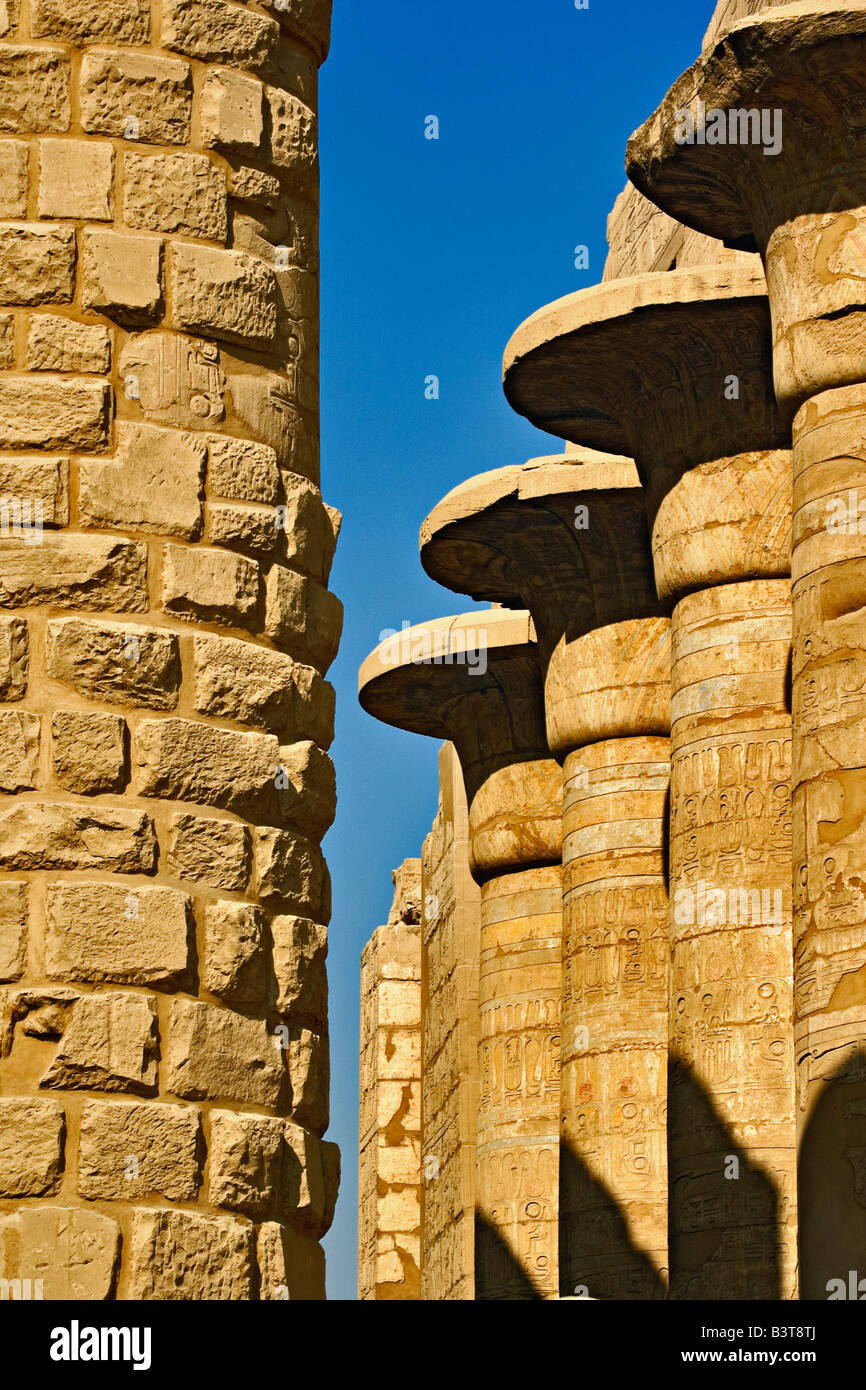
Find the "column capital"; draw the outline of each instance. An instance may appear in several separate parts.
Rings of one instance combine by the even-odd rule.
[[[787,426],[776,405],[772,385],[770,312],[763,273],[757,260],[754,265],[708,266],[612,281],[568,296],[540,309],[515,331],[503,358],[505,393],[513,407],[539,427],[595,448],[633,455],[645,487],[658,592],[666,602],[691,589],[746,578],[783,576],[790,566],[790,461]]]
[[[479,880],[510,869],[561,862],[561,771],[550,755],[546,740],[539,654],[529,613],[501,609],[468,613],[407,628],[382,642],[360,667],[358,696],[363,709],[381,721],[414,732],[454,742],[460,759],[469,803],[473,871]]]

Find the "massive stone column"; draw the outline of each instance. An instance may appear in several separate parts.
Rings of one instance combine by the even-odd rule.
[[[388,922],[378,927],[362,952],[361,971],[359,1175],[359,1300],[412,1301],[421,1297],[421,859],[406,860],[393,874],[395,895]]]
[[[585,1290],[592,1298],[664,1298],[667,1263],[667,1165],[668,939],[665,838],[669,772],[669,621],[660,615],[654,586],[643,495],[632,461],[586,450],[480,475],[457,488],[438,505],[421,528],[421,560],[432,577],[475,598],[523,604],[532,612],[544,671],[548,745],[564,767],[563,846],[563,949],[560,1186],[560,1289],[563,1297]]]
[[[561,771],[546,749],[540,668],[528,614],[495,609],[410,629],[380,645],[361,669],[360,698],[365,710],[398,727],[454,741],[463,770],[468,801],[472,871],[481,886],[475,1282],[476,1299],[530,1299],[557,1296],[558,1159],[561,938]]]
[[[480,942],[480,890],[471,873],[468,805],[462,772],[454,745],[446,742],[439,751],[439,795],[437,813],[422,851],[422,1173],[421,1296],[424,1301],[472,1301],[475,1296],[475,1233],[474,1208],[476,1131],[478,1111],[478,993]]]
[[[317,70],[327,51],[330,3],[315,0],[238,4],[226,0],[37,0],[3,5],[0,44],[0,513],[0,985],[0,1276],[42,1281],[45,1299],[322,1299],[325,1267],[318,1239],[331,1221],[338,1171],[337,1149],[320,1138],[328,1126],[328,1057],[325,964],[329,887],[319,842],[333,819],[332,690],[323,679],[339,639],[340,605],[326,590],[338,522],[318,492]]]
[[[866,1144],[866,875],[866,743],[861,732],[866,709],[866,543],[860,515],[866,472],[866,330],[863,290],[866,223],[866,129],[862,120],[866,14],[862,4],[799,3],[780,7],[736,27],[676,83],[659,109],[629,143],[629,174],[647,196],[690,225],[734,244],[758,247],[765,261],[773,328],[773,368],[777,398],[794,431],[793,492],[794,526],[793,784],[796,1004],[802,1296],[826,1298],[829,1281],[858,1266],[866,1234],[864,1183]]]
[[[771,388],[769,311],[760,266],[708,267],[614,281],[543,308],[518,330],[506,351],[505,388],[512,405],[538,425],[592,445],[632,453],[644,478],[658,594],[672,612],[670,891],[672,944],[669,1126],[671,1298],[712,1299],[792,1297],[796,1279],[789,786],[791,737],[787,685],[790,645],[790,460]]]

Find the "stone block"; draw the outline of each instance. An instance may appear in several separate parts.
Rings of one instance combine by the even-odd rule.
[[[79,795],[95,795],[121,792],[125,785],[127,760],[125,720],[120,716],[71,710],[55,711],[52,720],[52,750],[54,773],[62,788]]]
[[[257,1246],[261,1300],[298,1301],[325,1301],[325,1255],[317,1240],[276,1222],[263,1222],[258,1229]]]
[[[0,449],[18,449],[39,448],[47,451],[68,449],[78,452],[100,452],[108,446],[112,396],[111,386],[106,382],[84,378],[69,378],[44,374],[0,376]],[[81,538],[71,537],[70,544],[80,543]],[[47,569],[43,556],[42,566]]]
[[[273,271],[259,259],[242,252],[219,249],[175,241],[172,248],[171,269],[171,292],[175,327],[246,345],[268,346],[273,343],[277,326],[277,288]]]
[[[321,840],[334,821],[337,803],[335,767],[329,756],[310,739],[280,748],[280,766],[285,769],[288,786],[280,782],[279,801],[282,822],[301,831],[315,841]]]
[[[243,627],[253,623],[258,605],[259,585],[259,567],[254,561],[218,548],[201,547],[186,549],[168,544],[163,551],[162,580],[162,603],[165,610],[178,618]]]
[[[73,372],[107,374],[111,365],[111,332],[102,325],[86,325],[53,314],[41,314],[31,318],[28,324],[25,365],[28,371]]]
[[[92,312],[104,314],[127,326],[153,323],[159,320],[163,313],[162,242],[156,237],[121,233],[111,230],[84,231],[82,238],[83,306]]]
[[[225,900],[206,902],[204,909],[204,945],[203,984],[209,992],[234,1005],[262,1005],[268,997],[271,976],[267,948],[268,919],[262,909],[251,903]]]
[[[132,746],[133,794],[141,796],[159,796],[167,799],[197,802],[251,817],[272,812],[275,798],[275,779],[278,762],[278,745],[276,739],[269,735],[220,729],[202,722],[176,718],[142,720],[133,732]]]
[[[6,526],[7,531],[16,527],[24,534],[30,527],[34,536],[38,535],[40,526],[62,526],[68,524],[69,514],[68,492],[69,464],[67,459],[38,456],[32,457],[0,455],[0,525]]]
[[[273,165],[291,175],[295,183],[303,185],[313,180],[317,170],[318,129],[316,113],[302,101],[282,88],[267,86],[265,92],[270,124],[270,157]]]
[[[40,38],[54,38],[68,43],[81,44],[103,41],[131,44],[148,44],[150,37],[150,0],[32,0],[30,23],[32,36]]]
[[[36,786],[40,739],[40,717],[19,710],[9,711],[0,711],[0,791],[12,793],[18,791],[31,789]]]
[[[227,68],[214,67],[207,70],[201,94],[200,119],[203,145],[211,148],[256,153],[260,148],[263,132],[263,86],[255,77]],[[236,187],[232,190],[237,197]]]
[[[109,882],[60,882],[49,883],[47,889],[46,974],[52,979],[68,982],[116,983],[171,989],[191,986],[190,955],[194,929],[191,900],[186,894],[165,886],[128,885]]]
[[[131,1093],[148,1096],[157,1092],[157,1017],[155,999],[139,994],[106,992],[83,995],[73,1006],[53,1061],[40,1084],[47,1088]]]
[[[211,434],[208,439],[208,468],[207,481],[208,495],[264,504],[276,504],[281,494],[281,480],[275,450],[249,440]]]
[[[329,1044],[327,1035],[299,1025],[292,1025],[289,1030],[289,1041],[287,1056],[292,1095],[291,1107],[293,1119],[299,1124],[317,1134],[325,1133],[329,1122],[329,1095],[330,1077]]]
[[[49,1205],[22,1208],[13,1215],[0,1216],[0,1279],[42,1280],[41,1296],[47,1301],[106,1301],[114,1296],[120,1251],[120,1226],[115,1220],[90,1210]]]
[[[258,894],[263,900],[276,902],[302,914],[307,913],[317,920],[327,920],[330,896],[323,857],[320,850],[308,840],[292,832],[266,828],[255,827],[253,831],[254,863]]]
[[[71,118],[70,89],[70,62],[67,52],[61,48],[4,45],[0,52],[0,132],[23,132],[28,135],[69,130]]]
[[[200,1115],[196,1107],[146,1102],[121,1102],[89,1101],[82,1106],[78,1166],[78,1193],[89,1200],[114,1200],[130,1202],[160,1196],[169,1201],[195,1201],[200,1184],[202,1144]]]
[[[194,701],[198,713],[217,718],[232,718],[244,723],[275,730],[283,737],[302,736],[312,727],[318,729],[321,719],[318,703],[326,704],[324,681],[308,668],[300,667],[285,655],[240,639],[197,633],[193,641]],[[276,776],[278,761],[272,772]]]
[[[300,661],[312,665],[324,675],[336,656],[342,632],[343,606],[337,597],[308,577],[279,565],[273,565],[267,577],[265,608],[265,632],[272,640]]]
[[[265,558],[271,554],[280,543],[281,537],[277,527],[275,510],[269,507],[243,506],[232,503],[209,503],[206,509],[206,540],[213,545],[221,545],[249,552]]]
[[[76,245],[74,228],[67,225],[18,222],[0,224],[0,270],[6,303],[26,306],[56,303],[71,303],[75,295]]]
[[[328,1230],[333,1220],[340,1175],[339,1152],[335,1144],[327,1143],[292,1121],[284,1121],[284,1129],[287,1151],[284,1172],[284,1202],[298,1224],[320,1236]]]
[[[0,866],[5,870],[96,870],[125,873],[147,873],[153,868],[156,852],[156,839],[151,818],[138,810],[123,810],[102,806],[31,801],[0,804]]]
[[[246,826],[232,821],[175,813],[169,820],[167,859],[168,872],[178,877],[219,889],[244,892],[249,878],[251,861],[250,831]]]
[[[258,1220],[273,1211],[280,1201],[285,1153],[284,1121],[278,1118],[213,1109],[210,1114],[208,1199],[212,1204],[225,1207]]]
[[[27,209],[29,174],[29,147],[25,142],[12,139],[2,139],[0,143],[0,217],[21,220],[27,217]]]
[[[42,604],[90,609],[141,610],[147,607],[146,567],[148,554],[144,545],[112,537],[67,535],[51,536],[45,535],[38,547],[18,542],[0,541],[0,606],[30,607]]]
[[[200,535],[206,444],[199,436],[150,424],[119,421],[117,425],[117,447],[112,459],[81,461],[80,506],[82,525],[136,530],[193,539]]]
[[[172,1005],[168,1039],[166,1088],[175,1095],[194,1100],[222,1100],[257,1106],[278,1106],[284,1088],[286,1075],[278,1039],[270,1035],[265,1023],[208,1003],[179,998]]]
[[[161,330],[131,335],[123,346],[118,368],[123,379],[123,395],[127,401],[137,402],[146,418],[161,424],[196,430],[211,426],[225,418],[226,375],[222,368],[220,350],[217,343]]]
[[[191,236],[198,236],[225,242],[227,234],[227,198],[225,174],[204,154],[174,153],[144,156],[129,151],[124,158],[124,221],[131,227]]]
[[[16,364],[15,328],[15,314],[0,312],[0,370],[11,370]]]
[[[278,512],[281,527],[285,535],[285,557],[289,565],[326,585],[336,549],[337,531],[332,513],[324,504],[319,489],[306,479],[284,471],[283,476],[285,500]]]
[[[234,170],[230,176],[230,192],[234,198],[269,208],[276,208],[280,200],[281,188],[278,178],[246,165]]]
[[[246,1301],[251,1297],[252,1227],[236,1218],[196,1214],[184,1211],[149,1209],[134,1211],[128,1240],[130,1281],[128,1298],[137,1301]]]
[[[29,644],[27,622],[20,618],[1,616],[0,621],[0,699],[12,702],[22,699],[27,687],[29,659]]]
[[[10,982],[18,979],[23,974],[26,957],[28,922],[28,901],[29,887],[27,883],[5,880],[0,883],[0,982]]]
[[[328,993],[326,969],[327,949],[327,928],[307,918],[291,915],[277,915],[272,918],[273,962],[277,985],[276,1009],[282,1014],[300,1014],[324,1021],[327,1016]]]
[[[159,57],[147,52],[103,48],[87,51],[82,58],[80,82],[81,119],[84,131],[156,144],[186,144],[189,140],[193,90],[189,65],[183,61]]]
[[[162,42],[165,47],[201,61],[230,64],[243,68],[258,68],[275,53],[279,41],[280,31],[278,22],[227,0],[164,0],[162,20]]]
[[[51,679],[62,682],[89,699],[159,709],[171,709],[176,705],[181,681],[181,669],[178,639],[173,633],[140,625],[109,621],[89,621],[72,617],[48,620],[46,631],[46,672]]]
[[[65,1134],[65,1116],[62,1107],[54,1101],[25,1098],[0,1099],[0,1195],[3,1199],[42,1196],[58,1191],[62,1171]]]
[[[39,142],[39,158],[38,209],[39,217],[99,221],[111,220],[114,171],[114,148],[108,141],[64,139],[44,139]]]

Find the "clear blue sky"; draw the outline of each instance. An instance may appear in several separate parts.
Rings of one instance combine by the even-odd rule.
[[[334,0],[333,43],[321,82],[323,487],[326,501],[341,508],[345,521],[331,584],[347,608],[342,650],[330,676],[337,688],[338,818],[324,843],[335,886],[329,962],[332,1053],[332,1122],[329,1134],[343,1149],[343,1178],[335,1225],[326,1240],[329,1298],[356,1299],[359,967],[361,948],[391,907],[391,868],[419,852],[436,810],[436,743],[378,725],[356,705],[357,669],[383,630],[475,607],[425,578],[418,557],[418,529],[426,513],[453,485],[476,473],[558,450],[556,444],[510,411],[501,390],[501,353],[515,326],[543,303],[600,280],[605,259],[605,218],[624,182],[625,141],[696,55],[714,0],[590,0],[589,10],[576,10],[573,0]],[[589,246],[589,271],[574,269],[574,246]],[[440,400],[425,400],[425,377],[440,377]],[[423,138],[428,115],[440,118],[439,141]]]

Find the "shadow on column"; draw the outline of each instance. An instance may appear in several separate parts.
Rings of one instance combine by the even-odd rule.
[[[799,1158],[799,1245],[802,1301],[826,1301],[832,1292],[842,1291],[830,1281],[843,1281],[844,1297],[866,1297],[866,1052],[858,1047],[827,1079],[804,1132]]]
[[[475,1301],[542,1301],[541,1296],[509,1247],[497,1230],[477,1208],[475,1214]]]
[[[669,1067],[669,1252],[671,1275],[670,1300],[714,1301],[719,1300],[779,1301],[782,1295],[779,1195],[768,1171],[752,1162],[746,1152],[735,1141],[708,1094],[686,1062],[672,1056]]]
[[[657,1301],[666,1299],[665,1280],[649,1257],[632,1242],[624,1214],[608,1188],[595,1177],[569,1144],[561,1143],[560,1148],[560,1293],[562,1297],[587,1296],[604,1300]]]

